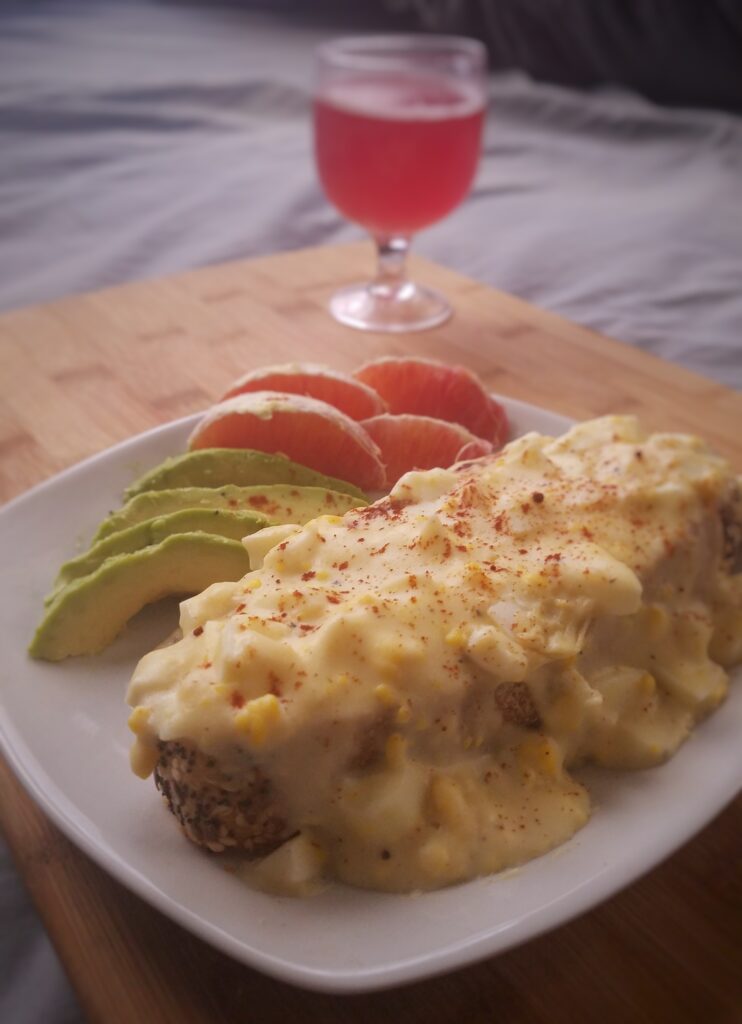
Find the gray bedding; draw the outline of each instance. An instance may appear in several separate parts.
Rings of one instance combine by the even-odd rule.
[[[307,112],[312,48],[330,32],[263,12],[204,4],[70,1],[0,4],[0,308],[41,301],[58,295],[232,258],[359,236],[323,198],[313,170]],[[742,118],[709,111],[666,110],[621,92],[578,93],[507,76],[493,79],[485,151],[474,194],[465,206],[417,240],[417,249],[475,277],[736,386],[742,386]]]
[[[86,0],[0,2],[0,309],[40,302],[68,293],[244,256],[359,237],[324,200],[313,173],[307,111],[312,48],[333,32],[263,11],[178,2]],[[464,207],[416,241],[417,249],[468,274],[738,388],[742,380],[742,119],[712,111],[665,110],[619,90],[580,94],[508,76],[492,79],[485,149],[475,191]],[[78,1012],[6,858],[0,857],[0,1020],[18,1024],[75,1020]]]

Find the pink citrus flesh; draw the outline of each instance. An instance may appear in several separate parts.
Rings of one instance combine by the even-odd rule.
[[[486,454],[490,454],[493,450],[493,445],[481,438],[476,439],[464,445],[457,454],[456,459],[457,462],[478,458]],[[487,450],[483,450],[482,445],[487,445]]]
[[[447,468],[463,458],[472,459],[491,453],[493,447],[488,441],[477,437],[460,425],[430,417],[411,414],[383,414],[364,421],[362,425],[381,451],[381,457],[386,466],[386,485],[391,488],[404,473],[413,470],[424,470],[438,467]]]
[[[486,390],[476,376],[465,367],[448,365],[424,358],[389,357],[366,363],[355,372],[356,379],[376,390],[388,405],[390,413],[423,415],[460,424],[478,437],[483,438],[498,447],[506,442],[509,429],[505,410]]]
[[[348,375],[321,365],[306,363],[291,363],[260,368],[250,371],[235,381],[223,395],[222,400],[244,393],[259,391],[274,391],[307,396],[326,402],[355,420],[361,420],[386,412],[386,403],[372,388]]]
[[[385,473],[379,449],[361,425],[331,405],[311,397],[266,391],[236,395],[213,406],[195,428],[188,442],[189,450],[204,448],[247,448],[284,456],[321,473],[343,479],[366,491],[383,489],[385,481]]]

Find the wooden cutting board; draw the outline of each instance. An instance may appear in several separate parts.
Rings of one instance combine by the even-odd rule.
[[[412,261],[415,276],[445,291],[455,304],[456,316],[441,328],[418,335],[384,337],[355,332],[333,323],[323,307],[332,289],[370,273],[371,249],[358,245],[304,251],[221,266],[66,299],[0,316],[0,499],[6,500],[61,469],[128,436],[207,406],[235,376],[260,363],[296,360],[322,361],[342,369],[381,354],[414,353],[467,364],[494,390],[580,418],[616,411],[637,413],[652,428],[689,430],[703,435],[742,470],[742,398],[709,381],[420,259]],[[644,879],[593,912],[519,949],[458,973],[391,992],[349,998],[305,993],[266,978],[207,947],[119,886],[68,842],[25,795],[5,764],[0,761],[0,821],[21,873],[91,1021],[178,1024],[230,1022],[425,1022],[633,1022],[742,1020],[742,971],[740,967],[742,868],[742,800],[738,799],[695,839]]]

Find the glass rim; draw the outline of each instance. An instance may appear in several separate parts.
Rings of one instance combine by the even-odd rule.
[[[487,47],[479,40],[466,36],[413,33],[391,33],[383,34],[338,37],[320,44],[316,50],[317,62],[326,61],[329,66],[352,69],[365,68],[370,70],[381,69],[397,58],[426,54],[470,59],[474,70],[485,72],[487,65]]]

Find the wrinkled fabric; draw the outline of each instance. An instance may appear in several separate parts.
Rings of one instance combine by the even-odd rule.
[[[312,46],[330,33],[253,10],[144,2],[115,4],[82,0],[76,3],[0,6],[0,305],[7,308],[78,291],[234,258],[360,237],[324,199],[314,173],[308,115]],[[483,159],[473,195],[462,208],[415,240],[416,249],[455,268],[738,388],[742,383],[739,349],[742,300],[742,118],[708,111],[666,110],[622,92],[578,93],[508,76],[493,78]]]
[[[5,1024],[81,1024],[84,1018],[50,943],[25,892],[20,885],[7,849],[0,835],[0,1020]]]
[[[593,0],[381,0],[394,13],[414,12],[421,24],[438,33],[475,34],[487,42],[491,68],[499,71],[516,69],[525,72],[537,80],[578,87],[612,84],[624,86],[654,101],[668,105],[709,107],[742,113],[742,4],[735,0],[625,0],[599,3]]]
[[[470,0],[465,4],[470,17],[478,12],[480,30],[489,43],[492,66],[501,69],[518,68],[541,80],[582,87],[608,83],[621,84],[657,102],[676,105],[697,105],[742,112],[742,7],[737,0],[626,0],[598,4],[593,0]]]
[[[41,302],[66,294],[236,258],[361,237],[324,199],[313,171],[308,111],[313,46],[333,30],[290,20],[276,12],[151,0],[6,1],[0,4],[0,309]],[[712,111],[664,110],[624,92],[577,93],[506,75],[492,79],[483,159],[473,194],[459,210],[415,240],[415,249],[464,273],[722,381],[730,387],[742,387],[742,120]],[[20,1024],[67,1024],[79,1012],[5,854],[0,852],[0,1020]]]

